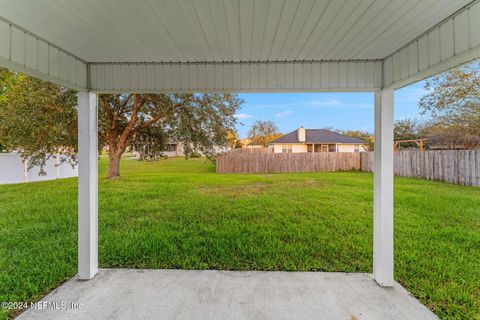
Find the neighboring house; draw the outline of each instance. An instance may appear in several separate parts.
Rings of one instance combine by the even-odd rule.
[[[260,144],[254,141],[250,138],[247,138],[240,140],[241,148],[261,148],[264,147]]]
[[[168,157],[171,157],[184,156],[183,148],[183,144],[181,143],[176,142],[172,141],[168,141],[168,142],[165,146],[165,150],[162,150],[163,154]]]
[[[252,139],[248,138],[247,138],[242,140],[241,139],[240,143],[243,149],[244,148],[260,148],[264,147],[262,145],[255,142]]]
[[[165,150],[162,151],[165,156],[170,157],[176,157],[185,156],[184,151],[183,144],[179,142],[172,141],[168,141],[168,142],[165,147]],[[229,151],[232,148],[229,146],[218,146],[218,145],[213,147],[215,153],[221,153]],[[198,153],[202,154],[201,152]]]
[[[269,145],[274,147],[274,153],[295,153],[318,152],[357,152],[366,151],[365,146],[364,147],[365,141],[359,138],[344,135],[325,129],[306,129],[302,126],[296,130],[286,134],[279,138],[272,141]]]
[[[424,144],[428,150],[457,150],[480,149],[480,136],[470,136],[466,135],[460,136],[461,135],[449,136],[434,135],[426,137]]]
[[[251,142],[244,147],[245,148],[264,148],[264,146],[256,142]]]

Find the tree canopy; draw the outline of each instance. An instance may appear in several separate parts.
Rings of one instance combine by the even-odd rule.
[[[8,70],[9,69],[0,68],[0,103],[5,102],[6,96],[7,93],[16,81],[19,76],[18,74]]]
[[[280,136],[280,133],[275,123],[271,121],[256,120],[251,127],[248,132],[248,136],[252,141],[252,143],[259,144],[265,147],[272,141]]]
[[[366,131],[360,130],[339,130],[338,132],[347,136],[359,138],[365,141],[364,145],[363,145],[367,151],[373,151],[374,149],[374,138],[372,134]]]
[[[235,129],[236,119],[235,114],[243,101],[234,95],[228,94],[121,94],[117,95],[100,95],[100,137],[109,150],[109,178],[114,178],[120,176],[119,169],[120,158],[127,148],[132,146],[136,148],[149,147],[150,157],[160,154],[167,140],[170,139],[183,145],[184,153],[187,158],[193,153],[199,152],[212,159],[215,155],[215,147],[219,145],[226,145],[229,133]]]
[[[242,147],[241,140],[236,130],[231,130],[227,135],[227,139],[228,145],[232,148],[240,148]]]
[[[217,145],[227,145],[228,135],[235,131],[236,119],[235,114],[243,101],[233,94],[105,94],[99,96],[99,149],[107,148],[109,152],[109,178],[119,177],[119,162],[122,155],[127,149],[149,150],[147,156],[154,158],[161,154],[167,141],[172,140],[183,145],[186,158],[193,153],[201,153],[209,158],[214,159]],[[58,153],[70,155],[67,161],[76,162],[77,137],[77,99],[76,92],[48,82],[0,69],[0,145],[7,150],[16,150],[21,152],[22,156],[30,161],[31,166],[38,165],[43,166],[48,158]]]
[[[477,146],[480,135],[480,61],[475,61],[450,70],[440,74],[426,81],[425,86],[427,93],[420,101],[419,105],[422,113],[428,117],[427,130],[429,134],[434,134],[438,136],[465,144],[467,148]],[[471,141],[478,141],[472,145]]]
[[[2,103],[5,103],[6,99],[6,95],[15,82],[17,78],[17,74],[8,70],[9,69],[0,68],[0,108],[2,107]],[[7,149],[6,148],[3,143],[2,145],[1,137],[0,135],[0,152],[2,152]]]
[[[8,77],[8,86],[4,84],[2,96],[0,103],[0,142],[6,150],[18,150],[24,158],[29,160],[29,167],[37,165],[43,168],[47,159],[58,153],[70,155],[70,157],[60,159],[64,161],[69,161],[73,164],[76,160],[75,153],[77,145],[77,123],[76,92],[47,82],[23,75],[12,74]]]
[[[394,141],[403,140],[412,140],[421,138],[419,132],[421,126],[418,121],[418,120],[411,118],[401,119],[394,122]]]

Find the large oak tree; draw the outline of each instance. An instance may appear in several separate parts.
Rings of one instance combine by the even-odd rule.
[[[138,146],[143,141],[151,143],[152,137],[156,137],[156,142],[166,141],[162,138],[167,137],[183,144],[184,152],[187,157],[194,152],[200,152],[209,157],[214,157],[216,145],[226,145],[228,134],[234,129],[236,122],[235,114],[242,101],[232,94],[130,94],[128,95],[101,95],[100,100],[101,115],[100,124],[100,136],[104,138],[109,151],[109,178],[117,178],[120,174],[119,168],[121,155],[132,145]]]
[[[235,130],[236,119],[235,114],[243,101],[232,94],[116,94],[99,96],[99,148],[107,148],[109,152],[109,164],[108,177],[112,179],[120,176],[120,160],[123,153],[130,148],[141,148],[148,144],[154,155],[160,153],[167,139],[182,143],[187,157],[196,151],[210,158],[215,156],[216,146],[226,144],[229,133]],[[31,166],[38,165],[43,166],[48,158],[58,153],[68,154],[72,163],[76,162],[77,136],[77,101],[75,92],[57,85],[26,76],[0,69],[0,143],[8,150],[19,150],[25,159],[29,159]]]

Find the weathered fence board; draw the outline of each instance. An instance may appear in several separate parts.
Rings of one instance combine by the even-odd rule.
[[[408,151],[396,152],[394,156],[394,174],[398,176],[422,178],[430,180],[435,180],[464,185],[471,186],[480,186],[480,150],[439,150],[437,151]],[[361,171],[373,172],[373,152],[361,152]]]
[[[216,168],[218,173],[271,173],[294,172],[342,171],[353,170],[360,170],[360,153],[274,153],[270,152],[230,152],[220,155],[217,159]]]

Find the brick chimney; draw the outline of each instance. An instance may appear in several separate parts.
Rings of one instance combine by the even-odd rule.
[[[302,125],[297,131],[298,137],[299,142],[305,142],[306,140],[306,134],[305,129]]]

